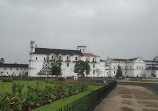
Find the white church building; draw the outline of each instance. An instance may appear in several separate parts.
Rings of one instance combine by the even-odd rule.
[[[100,57],[94,54],[87,52],[86,47],[87,46],[79,46],[78,45],[77,50],[57,49],[41,48],[37,47],[37,44],[34,42],[36,41],[31,41],[30,48],[30,52],[29,69],[29,76],[39,76],[38,74],[42,69],[44,67],[50,67],[51,65],[51,64],[57,56],[60,60],[62,64],[61,68],[62,70],[62,76],[64,77],[77,76],[76,72],[75,74],[74,71],[74,67],[76,62],[80,60],[82,60],[88,62],[90,66],[90,74],[87,76],[92,77],[107,77],[107,75],[105,69],[105,61],[101,60]],[[48,62],[45,66],[44,63],[48,58],[49,64]]]

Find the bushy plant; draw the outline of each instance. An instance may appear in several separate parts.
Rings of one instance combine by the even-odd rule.
[[[13,82],[14,81],[13,78],[3,78],[2,82]]]

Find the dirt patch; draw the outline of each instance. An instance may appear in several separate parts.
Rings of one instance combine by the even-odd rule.
[[[123,107],[122,106],[121,111],[135,111],[127,107]]]
[[[151,107],[158,108],[158,102],[146,101],[139,101],[139,103],[140,103],[147,107]]]
[[[118,93],[121,94],[130,94],[131,92],[126,89],[128,88],[123,88],[119,90]]]
[[[132,105],[132,102],[129,100],[123,100],[122,102],[123,104]]]
[[[124,95],[120,97],[124,98],[132,98],[132,96],[130,95]]]

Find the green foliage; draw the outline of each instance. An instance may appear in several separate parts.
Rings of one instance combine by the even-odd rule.
[[[0,63],[4,63],[5,59],[4,61],[4,58],[1,58],[0,61]]]
[[[74,67],[74,72],[77,73],[79,73],[77,74],[83,77],[85,76],[84,73],[84,72],[88,75],[90,71],[90,65],[88,63],[81,60],[77,62],[76,63]]]
[[[55,76],[61,75],[61,67],[59,66],[52,66],[51,71],[52,71],[52,75],[57,75]]]
[[[153,77],[156,77],[156,74],[154,73],[153,72],[151,76]]]
[[[88,87],[88,85],[86,83],[82,82],[64,82],[54,81],[50,79],[51,80],[47,81],[47,85],[42,89],[39,81],[35,82],[36,86],[28,86],[26,92],[22,92],[24,85],[19,83],[13,83],[12,90],[12,92],[10,93],[5,91],[5,92],[0,94],[0,110],[9,111],[28,111],[34,108],[47,104],[51,103],[57,100],[58,99],[65,98],[78,93],[87,89]]]
[[[61,59],[60,61],[58,56],[59,55],[57,55],[54,60],[52,64],[52,68],[51,69],[52,75],[56,75],[58,77],[60,74],[61,76],[61,64],[62,66]]]
[[[122,71],[120,66],[118,64],[118,67],[116,75],[117,78],[122,77]]]
[[[58,110],[56,109],[60,109],[58,108],[66,105],[81,98],[82,97],[91,93],[94,91],[96,91],[96,90],[101,88],[103,86],[89,85],[87,90],[83,92],[77,94],[69,97],[67,98],[61,99],[48,105],[43,106],[35,109],[32,111],[47,111],[51,109]]]
[[[13,82],[14,81],[13,78],[3,78],[2,82]]]

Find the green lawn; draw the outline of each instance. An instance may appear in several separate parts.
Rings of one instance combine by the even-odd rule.
[[[0,80],[0,92],[5,92],[3,91],[11,92],[12,88],[13,82],[2,82],[2,80]],[[28,85],[37,87],[36,82],[38,81],[13,81],[16,83],[24,84],[23,92],[24,90],[24,93],[27,89],[27,87]],[[46,83],[42,81],[39,81],[39,88],[46,88],[44,87],[50,83]]]
[[[34,111],[48,111],[57,110],[57,109],[70,103],[86,95],[102,87],[103,86],[99,86],[91,85],[88,87],[88,90],[75,95],[71,96],[67,98],[58,100],[51,104],[46,105],[33,110]]]
[[[139,78],[131,78],[130,81],[134,81],[145,82],[158,82],[158,80],[143,80]]]

